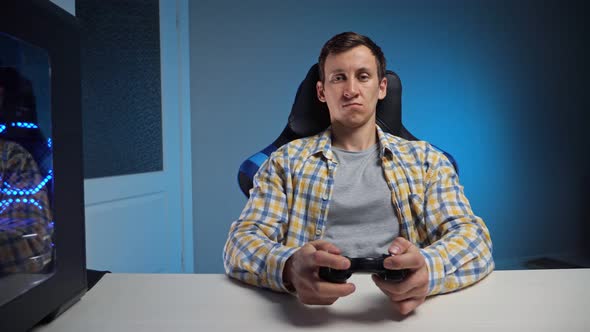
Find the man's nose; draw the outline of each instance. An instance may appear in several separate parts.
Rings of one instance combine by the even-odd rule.
[[[355,79],[351,79],[347,81],[345,86],[344,93],[345,98],[353,98],[357,96],[358,94],[358,85]]]

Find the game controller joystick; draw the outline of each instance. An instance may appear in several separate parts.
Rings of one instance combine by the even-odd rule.
[[[408,269],[392,270],[387,269],[382,265],[385,258],[389,257],[389,255],[385,254],[383,256],[374,258],[351,258],[344,256],[346,258],[350,261],[350,268],[345,270],[340,270],[327,267],[320,267],[319,272],[319,277],[326,281],[336,283],[345,283],[350,278],[353,273],[374,273],[380,276],[382,279],[390,281],[399,282],[403,280],[408,273]]]

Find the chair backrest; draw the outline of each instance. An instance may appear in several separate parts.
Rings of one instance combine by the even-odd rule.
[[[249,198],[249,191],[253,185],[253,178],[261,164],[276,150],[281,146],[293,140],[317,134],[325,130],[330,124],[329,112],[326,103],[321,102],[317,97],[316,87],[319,77],[318,64],[314,64],[309,70],[305,78],[299,86],[286,126],[277,139],[261,151],[253,155],[243,162],[238,173],[238,183],[243,193]],[[414,136],[403,126],[401,120],[401,99],[402,87],[399,75],[387,69],[386,76],[388,81],[386,98],[377,102],[376,119],[377,123],[384,131],[408,140],[419,140]],[[441,149],[437,148],[447,156],[458,173],[458,167],[453,157]]]

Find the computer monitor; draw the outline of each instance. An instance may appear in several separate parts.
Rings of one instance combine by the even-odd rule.
[[[85,294],[86,286],[81,119],[80,63],[79,29],[76,18],[47,0],[3,0],[0,11],[0,331],[14,331],[27,330],[40,321],[55,317]]]

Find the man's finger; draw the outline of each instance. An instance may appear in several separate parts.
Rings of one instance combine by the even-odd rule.
[[[403,269],[417,269],[422,267],[425,263],[425,259],[419,251],[410,251],[402,254],[388,257],[384,260],[383,264],[386,269],[396,270]]]
[[[327,251],[338,255],[341,254],[341,250],[335,245],[325,240],[316,240],[308,243],[311,245],[317,250]]]
[[[414,288],[407,292],[402,294],[391,294],[389,297],[392,301],[397,302],[401,302],[410,299],[420,298],[424,297],[423,291],[419,288]]]
[[[338,299],[337,297],[331,298],[323,298],[311,295],[299,295],[299,297],[300,301],[304,304],[311,305],[330,305],[337,301]]]
[[[388,296],[393,294],[398,295],[403,294],[416,287],[417,286],[408,279],[398,283],[389,282],[383,279],[376,275],[372,275],[372,278],[375,284]]]
[[[380,282],[377,276],[373,275],[373,280],[379,289],[393,302],[400,302],[409,299],[417,297],[423,296],[422,291],[418,288],[414,288],[407,292],[398,294],[393,292],[387,287],[389,283],[382,281]]]
[[[374,283],[387,294],[392,294],[399,295],[407,293],[415,289],[421,290],[422,283],[421,283],[417,274],[413,273],[414,274],[410,274],[408,278],[400,282],[396,283],[387,281],[383,279],[376,275],[372,276]]]
[[[342,270],[348,269],[350,266],[350,261],[344,257],[324,251],[316,251],[314,254],[314,261],[317,266],[329,267],[330,268]]]
[[[418,306],[424,302],[426,300],[423,298],[412,298],[403,301],[397,302],[391,302],[393,306],[397,311],[403,315],[406,315],[410,313],[415,310]]]
[[[398,255],[406,252],[412,245],[412,243],[402,237],[396,237],[392,242],[388,250],[390,254],[394,255]]]
[[[322,281],[317,281],[312,284],[314,293],[321,297],[325,298],[336,297],[342,297],[347,296],[351,294],[356,290],[356,286],[354,284],[350,283],[341,284]]]
[[[314,255],[316,251],[317,251],[313,245],[307,243],[298,250],[295,253],[292,257],[293,258],[292,263],[294,269],[301,272],[306,271],[310,273],[314,272],[315,267],[314,262]]]

